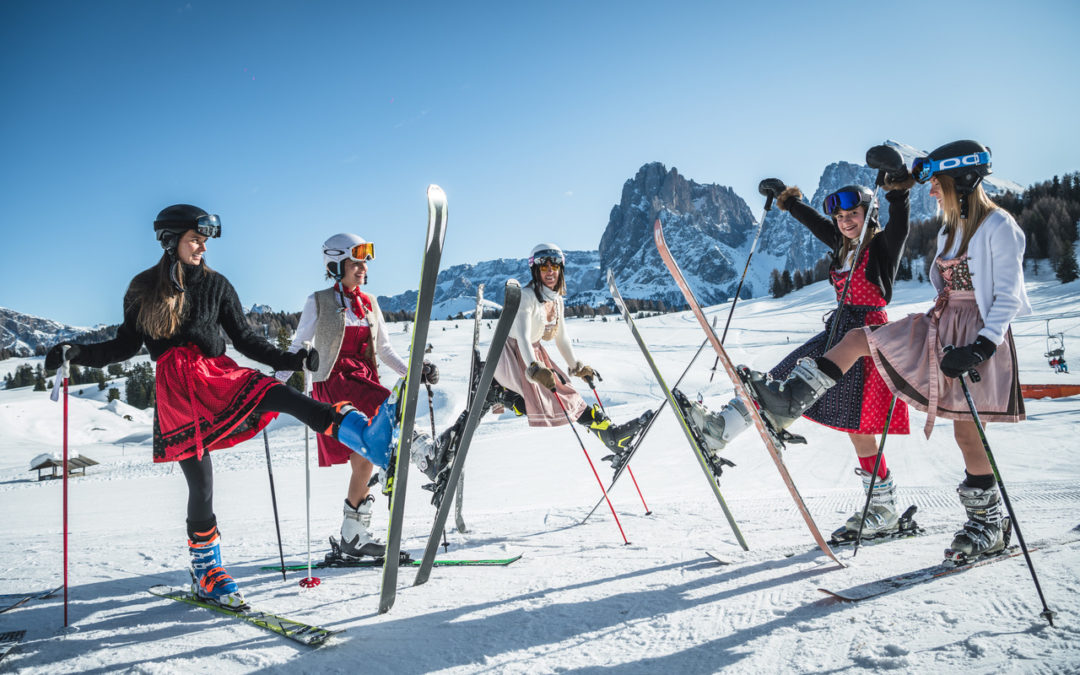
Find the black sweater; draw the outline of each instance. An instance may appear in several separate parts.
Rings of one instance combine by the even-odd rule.
[[[889,225],[883,230],[878,232],[869,243],[869,258],[866,269],[866,277],[873,284],[878,287],[887,303],[891,301],[892,287],[909,231],[909,192],[905,190],[893,190],[886,193],[886,199],[889,204]],[[817,238],[830,248],[832,255],[831,270],[839,269],[844,262],[838,257],[844,239],[833,219],[822,214],[807,204],[790,196],[783,206]]]
[[[172,347],[193,344],[197,346],[207,358],[225,354],[226,343],[221,333],[222,328],[241,354],[279,370],[294,370],[296,356],[277,348],[259,336],[250,328],[235,290],[223,274],[207,271],[201,266],[183,265],[186,294],[181,326],[171,338],[163,339],[152,338],[141,331],[137,322],[140,306],[141,289],[151,286],[156,275],[156,266],[140,273],[133,278],[124,299],[124,320],[117,332],[116,338],[105,342],[80,346],[81,351],[73,363],[100,368],[111,363],[125,360],[135,355],[144,343],[155,361]]]

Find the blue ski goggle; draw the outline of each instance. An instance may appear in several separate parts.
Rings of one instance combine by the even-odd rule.
[[[920,183],[925,183],[935,174],[960,168],[987,165],[991,164],[991,156],[989,152],[977,152],[966,155],[938,160],[934,160],[928,157],[919,157],[912,162],[911,173],[914,179]]]
[[[862,203],[862,194],[853,190],[842,190],[826,196],[824,204],[824,209],[827,215],[832,216],[839,210],[852,210]]]

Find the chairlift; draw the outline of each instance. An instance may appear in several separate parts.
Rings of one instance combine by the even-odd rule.
[[[1068,373],[1067,362],[1064,357],[1065,351],[1064,336],[1064,332],[1051,333],[1050,328],[1050,318],[1047,321],[1047,349],[1044,355],[1048,360],[1050,367],[1057,373]]]

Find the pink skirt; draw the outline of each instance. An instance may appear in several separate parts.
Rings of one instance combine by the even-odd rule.
[[[509,337],[493,377],[503,387],[521,394],[525,401],[528,422],[530,426],[550,427],[567,424],[566,416],[555,397],[557,395],[572,420],[577,420],[588,406],[582,398],[569,384],[569,378],[566,373],[556,366],[543,346],[538,342],[532,346],[540,364],[546,366],[555,373],[556,385],[555,395],[528,379],[526,374],[527,364],[525,364],[516,340]]]
[[[891,392],[912,406],[928,415],[924,431],[927,438],[931,435],[936,417],[967,421],[973,420],[959,380],[942,375],[939,366],[946,345],[964,346],[974,342],[983,323],[972,291],[953,291],[926,314],[914,314],[883,325],[864,328],[874,365]],[[969,383],[969,389],[982,422],[1017,422],[1026,418],[1019,382],[1017,360],[1010,328],[994,356],[975,367],[982,380]]]

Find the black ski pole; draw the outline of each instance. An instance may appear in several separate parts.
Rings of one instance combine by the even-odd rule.
[[[644,499],[643,494],[635,477],[631,469],[628,465],[626,468],[637,491],[644,507],[646,517],[652,513]],[[585,381],[590,387],[602,411],[606,414],[606,410],[598,394],[592,377],[585,378]],[[602,378],[598,372],[596,372],[596,378],[602,381]]]
[[[270,450],[267,432],[264,427],[263,433],[266,457],[275,523],[283,581],[286,579],[286,575],[279,521],[276,499],[276,494],[271,461]]]
[[[429,412],[432,434],[432,442],[436,444],[436,452],[438,452],[437,447],[437,434],[434,420],[433,399],[433,392],[430,383],[425,382],[425,386],[427,391],[429,408]],[[449,544],[445,528],[443,530],[443,543],[444,551],[447,551]]]
[[[599,476],[583,442],[566,408],[553,386],[551,393],[558,403],[564,414],[567,420],[568,424],[576,438],[591,468],[611,511],[625,544],[629,545],[630,543],[627,538],[605,488]],[[562,376],[556,371],[552,370],[553,375],[558,375],[562,380]]]
[[[766,201],[762,215],[738,285],[734,296],[720,341],[722,345],[726,338],[731,319],[742,288],[755,250],[763,228],[764,221],[773,204],[774,195],[772,190],[766,184],[769,179],[759,182],[759,193],[766,197]],[[709,382],[713,381],[719,362],[719,355],[718,355],[711,370]]]
[[[1015,532],[1043,608],[1040,614],[1052,627],[1055,613],[1049,609],[1039,582],[1026,544],[1023,537],[1014,511],[998,468],[995,461],[982,424],[965,379],[965,375],[975,382],[980,381],[981,377],[973,368],[966,373],[962,373],[958,377],[968,405],[975,422],[983,447],[993,471],[996,480],[1011,521],[1011,526]],[[949,351],[953,346],[948,346],[944,351]]]
[[[885,444],[897,400],[895,394],[892,398],[876,456],[867,494],[865,503],[863,508],[855,541],[852,555],[853,559],[857,554],[858,549],[861,542],[861,536],[870,504],[874,486],[877,478]]]

